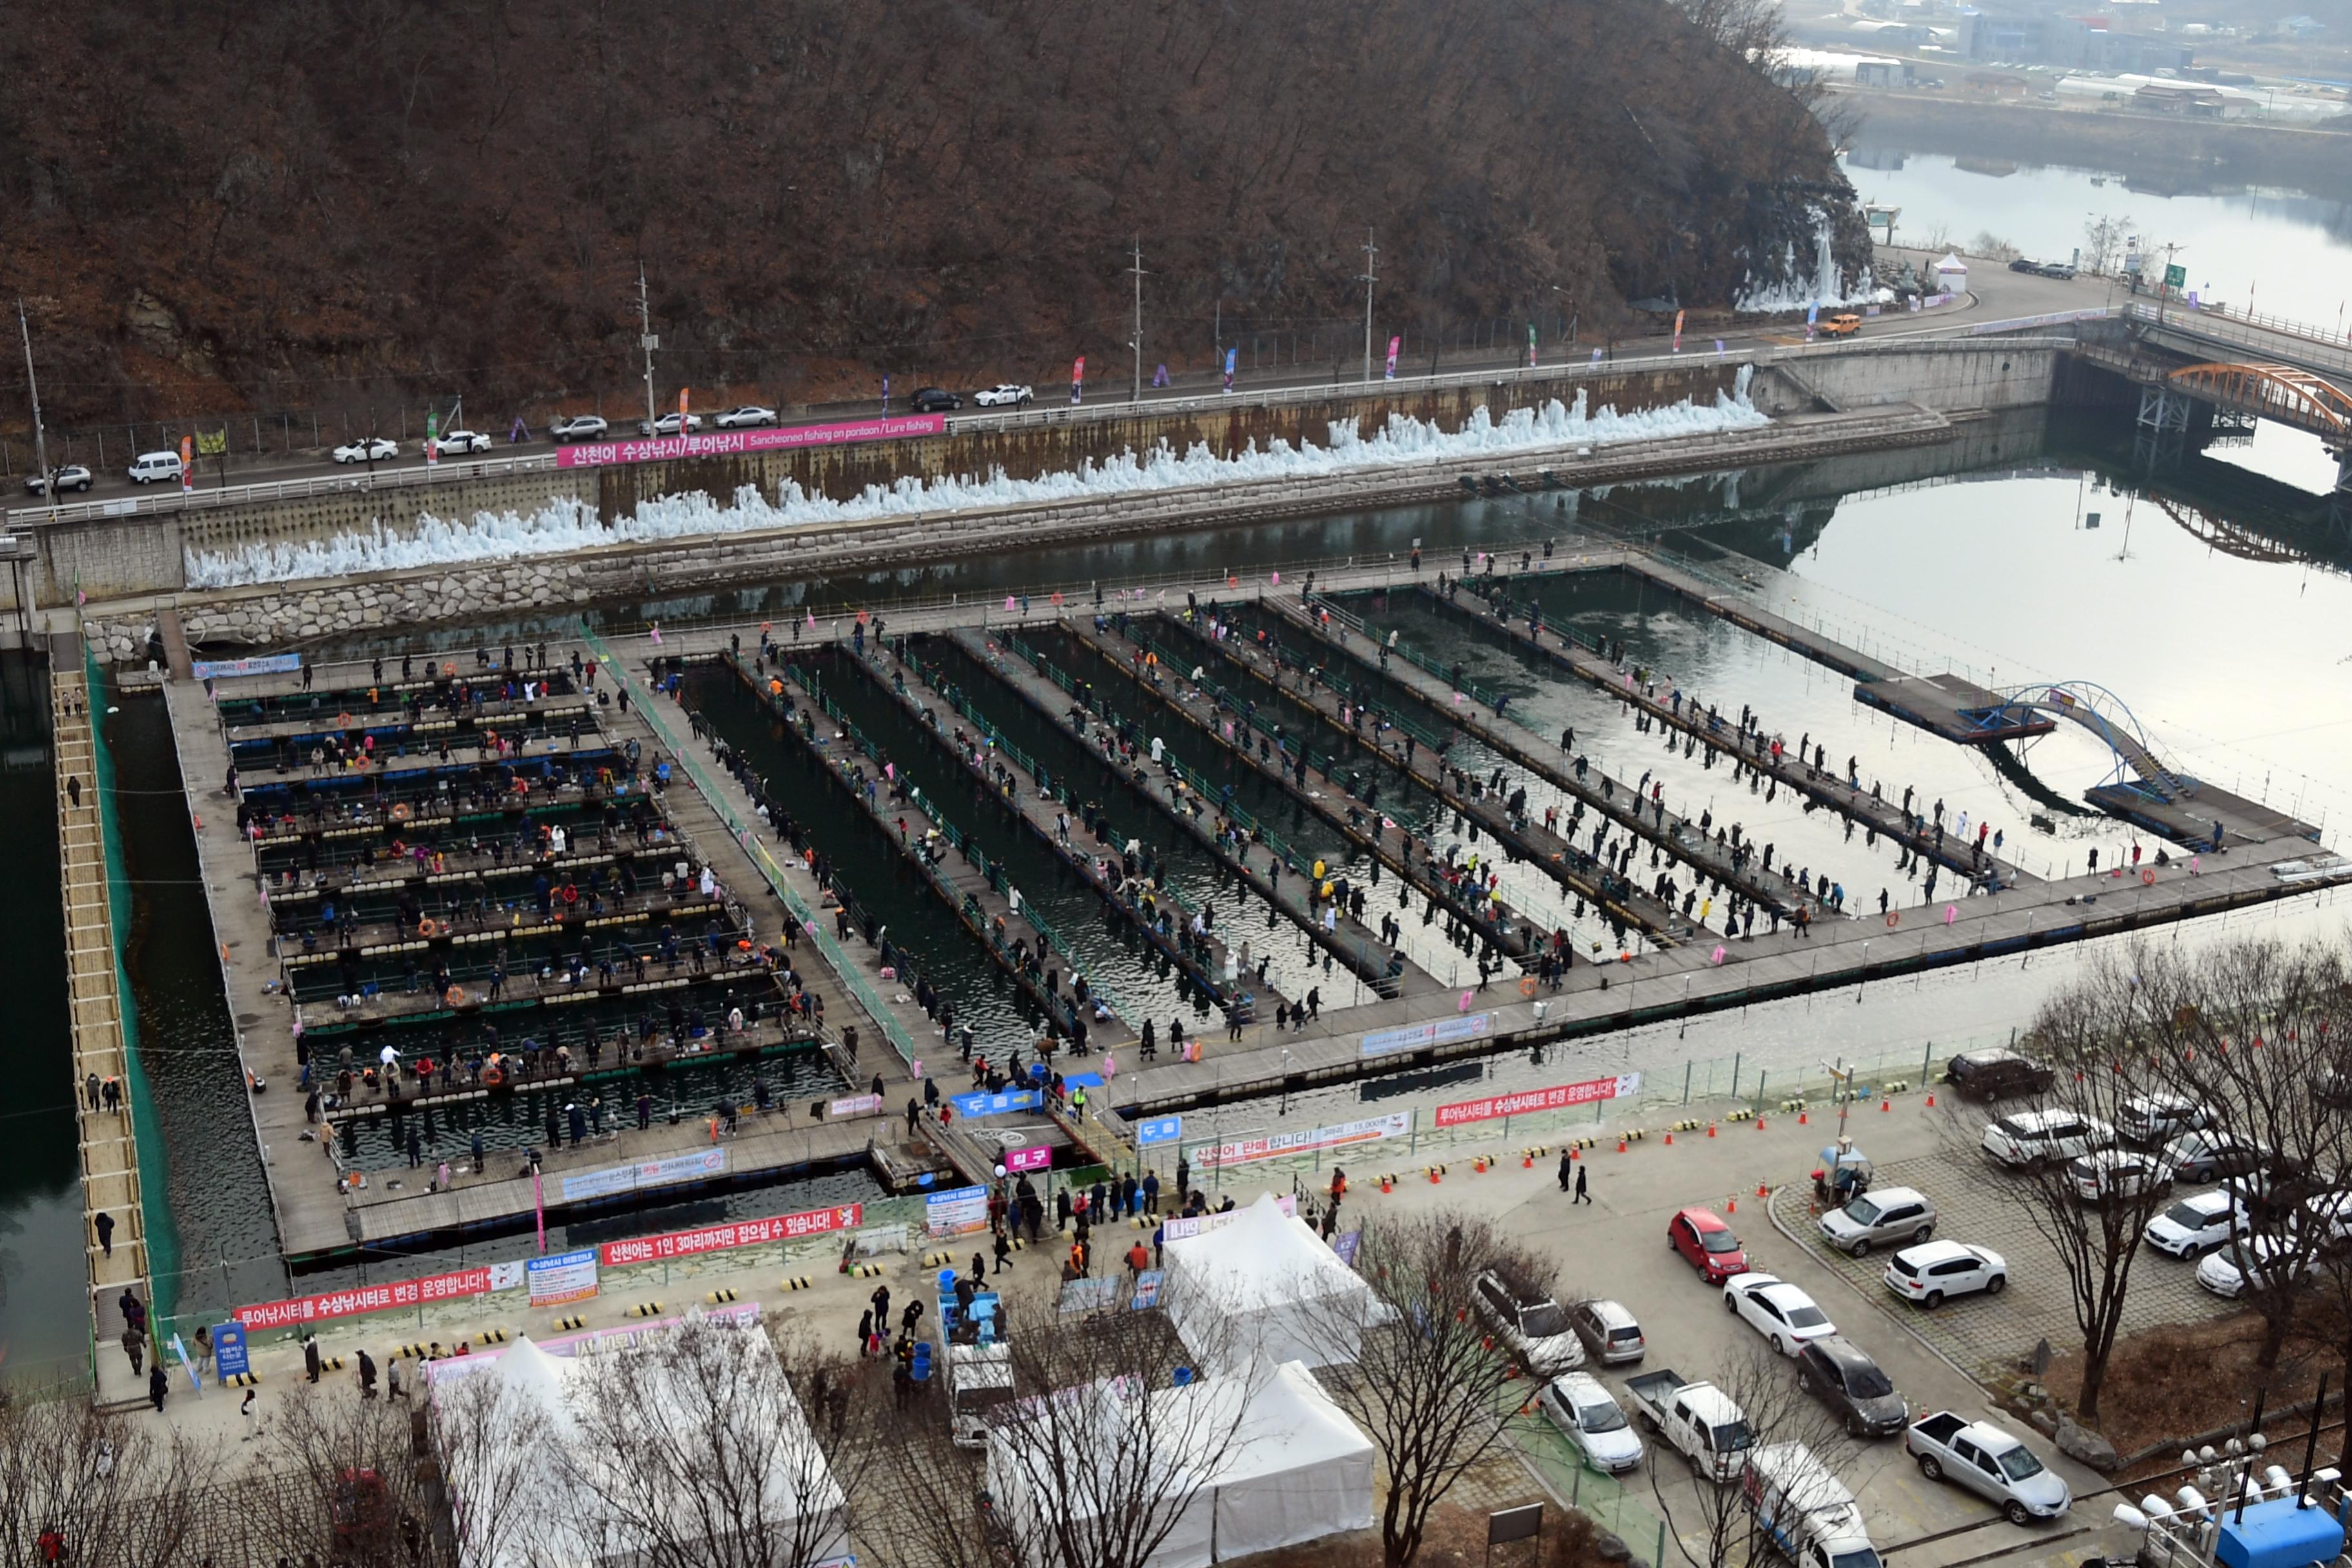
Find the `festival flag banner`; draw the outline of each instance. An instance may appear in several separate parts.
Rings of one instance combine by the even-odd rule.
[[[1675,318],[1672,352],[1678,353],[1681,348],[1685,315],[1685,311],[1678,309]]]
[[[1401,335],[1392,335],[1388,344],[1384,379],[1393,380],[1395,378],[1402,341]]]
[[[183,436],[180,445],[180,454],[183,466],[181,475],[183,492],[192,492],[194,488],[194,450],[192,437]]]
[[[1402,1111],[1304,1131],[1278,1132],[1210,1145],[1194,1151],[1194,1163],[1201,1168],[1229,1166],[1407,1135],[1412,1130],[1413,1112]]]
[[[437,466],[439,451],[437,413],[428,410],[424,450],[426,465],[430,467]]]
[[[1233,390],[1237,361],[1237,348],[1228,348],[1225,354],[1223,369],[1223,391],[1230,394]]]
[[[1081,402],[1086,361],[1084,355],[1075,358],[1071,381],[1071,401],[1074,405]]]
[[[1642,1076],[1637,1072],[1568,1084],[1497,1095],[1438,1107],[1434,1114],[1437,1127],[1448,1128],[1483,1121],[1553,1110],[1627,1097],[1638,1092]]]
[[[1532,321],[1528,324],[1528,367],[1532,368],[1537,367],[1538,361],[1538,333],[1536,324]]]

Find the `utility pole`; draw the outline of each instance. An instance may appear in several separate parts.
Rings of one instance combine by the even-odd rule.
[[[47,462],[44,433],[29,339],[29,329],[21,296],[17,301],[36,444],[37,471],[41,475],[43,498],[53,520],[57,513],[56,478]]]
[[[1140,283],[1145,273],[1140,265],[1139,235],[1135,237],[1133,263],[1130,269],[1133,275],[1134,299],[1133,333],[1131,342],[1133,353],[1133,375],[1131,402],[1140,403]]]
[[[1377,250],[1374,232],[1369,226],[1367,242],[1362,248],[1367,257],[1367,271],[1360,279],[1366,285],[1363,379],[1368,384],[1371,379],[1372,346],[1372,325]]]
[[[646,411],[646,423],[648,437],[655,433],[656,419],[653,373],[651,354],[658,346],[658,336],[651,331],[646,279],[641,263],[639,280],[641,328],[641,348],[644,357],[644,374]]]

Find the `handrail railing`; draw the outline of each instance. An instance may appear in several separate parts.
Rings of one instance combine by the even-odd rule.
[[[650,693],[631,678],[625,666],[593,630],[583,626],[580,634],[609,674],[632,694],[632,708],[638,712],[756,867],[806,937],[811,938],[836,974],[904,1060],[911,1076],[917,1057],[917,1045],[832,935],[790,886],[772,852],[734,812],[727,799],[689,747],[681,746],[658,716],[658,705]]]

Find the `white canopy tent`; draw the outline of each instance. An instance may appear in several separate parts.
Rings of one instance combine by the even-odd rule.
[[[1165,1243],[1162,1296],[1168,1315],[1188,1349],[1205,1363],[1224,1370],[1239,1369],[1259,1356],[1271,1363],[1301,1362],[1311,1368],[1355,1362],[1363,1327],[1376,1316],[1370,1289],[1364,1280],[1338,1258],[1304,1221],[1285,1213],[1268,1194],[1221,1227]]]
[[[686,1391],[667,1375],[660,1356],[622,1359],[588,1346],[586,1353],[559,1357],[524,1336],[499,1353],[436,1362],[430,1370],[436,1441],[459,1525],[461,1561],[467,1568],[624,1568],[645,1561],[646,1533],[616,1509],[598,1473],[622,1460],[586,1437],[579,1414],[589,1379],[626,1374],[641,1380],[628,1392],[644,1421],[687,1432],[703,1419],[688,1413]],[[840,1521],[846,1498],[824,1460],[803,1413],[779,1373],[747,1364],[759,1357],[773,1362],[777,1353],[767,1334],[753,1324],[719,1330],[730,1352],[746,1359],[745,1375],[775,1375],[782,1389],[773,1452],[793,1457],[763,1477],[758,1511],[767,1527],[789,1530],[793,1520],[814,1518],[813,1538],[827,1542],[819,1559],[845,1561],[849,1544]],[[504,1384],[516,1402],[506,1414],[539,1457],[530,1465],[533,1526],[527,1542],[513,1529],[493,1542],[466,1540],[467,1500],[516,1480],[510,1473],[494,1472],[488,1445],[443,1441],[443,1418],[467,1419],[452,1407],[467,1398],[467,1385],[487,1379]],[[674,1534],[689,1531],[698,1512],[692,1498],[670,1499]],[[571,1462],[554,1462],[559,1447]]]
[[[1968,287],[1969,269],[1965,262],[1955,253],[1948,253],[1936,263],[1934,268],[1936,279],[1942,290],[1956,293],[1965,292]]]
[[[1084,1479],[1056,1488],[1049,1479],[1055,1470],[1072,1471],[1076,1448],[1129,1454],[1139,1441],[1160,1450],[1150,1459],[1129,1458],[1126,1477],[1150,1476],[1162,1505],[1181,1497],[1183,1506],[1148,1560],[1150,1568],[1200,1568],[1371,1525],[1375,1446],[1330,1399],[1304,1363],[1256,1362],[1237,1372],[1149,1394],[1147,1410],[1105,1388],[1067,1391],[1058,1397],[1088,1401],[1087,1415],[1024,1446],[1018,1433],[1002,1425],[990,1434],[989,1486],[1018,1538],[1050,1526],[1084,1541],[1104,1511],[1125,1505],[1133,1513],[1131,1498],[1092,1494]]]

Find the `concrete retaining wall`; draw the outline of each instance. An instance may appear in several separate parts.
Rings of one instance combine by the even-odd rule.
[[[1814,405],[1792,384],[1799,380],[1840,409],[1855,410],[1912,402],[1940,410],[1999,410],[2049,403],[2062,350],[2049,346],[2022,347],[1996,337],[1979,339],[1807,351],[1775,357],[1795,372],[1795,378],[1759,374],[1752,394],[1759,407],[1776,415],[1802,412]]]

